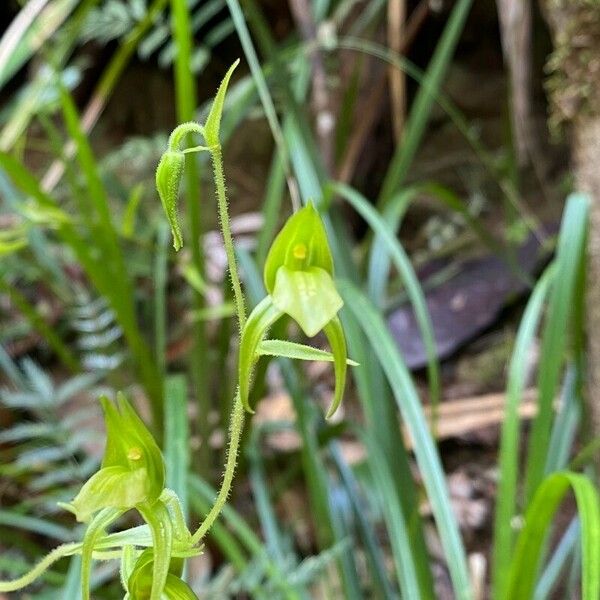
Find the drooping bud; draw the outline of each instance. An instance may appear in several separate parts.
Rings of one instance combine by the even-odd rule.
[[[181,230],[178,219],[177,207],[178,201],[180,183],[182,178],[185,164],[185,154],[180,151],[167,150],[162,156],[156,171],[156,186],[173,235],[173,246],[177,251],[182,247],[183,243]]]

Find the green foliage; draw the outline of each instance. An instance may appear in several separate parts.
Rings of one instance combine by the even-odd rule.
[[[37,330],[65,365],[92,370],[58,385],[31,359],[17,366],[0,353],[0,360],[13,388],[1,391],[2,403],[28,416],[0,433],[4,475],[39,497],[0,512],[1,526],[40,533],[63,543],[23,577],[23,559],[9,567],[14,580],[0,583],[0,592],[14,592],[47,575],[47,582],[65,586],[62,597],[90,596],[93,560],[121,560],[121,578],[127,599],[194,598],[193,588],[205,597],[308,598],[316,593],[345,598],[435,598],[428,539],[439,538],[439,562],[445,563],[456,599],[473,597],[464,544],[454,515],[439,454],[415,384],[387,328],[385,310],[400,289],[412,304],[428,355],[429,396],[433,404],[441,397],[439,366],[425,295],[397,231],[410,204],[423,193],[438,199],[497,254],[510,260],[513,249],[500,246],[455,192],[432,182],[405,184],[437,103],[468,142],[486,173],[515,207],[519,198],[470,124],[441,89],[472,2],[456,2],[426,72],[368,38],[384,23],[386,2],[316,2],[311,5],[318,37],[314,42],[273,36],[257,2],[173,0],[166,12],[167,1],[113,0],[81,3],[68,43],[53,42],[47,53],[59,70],[78,40],[121,41],[92,98],[104,103],[134,51],[144,58],[157,53],[161,66],[174,62],[178,121],[156,171],[156,186],[178,251],[189,238],[192,258],[168,252],[169,227],[156,226],[157,215],[138,179],[147,175],[165,146],[165,136],[133,139],[97,162],[87,139],[89,116],[80,120],[69,94],[82,73],[79,67],[41,73],[2,116],[0,190],[19,220],[1,235],[2,287],[29,327]],[[579,585],[586,600],[598,597],[598,483],[587,467],[598,446],[593,439],[573,464],[567,464],[575,441],[586,443],[580,410],[583,374],[583,279],[587,225],[587,200],[577,195],[568,200],[555,260],[536,285],[521,323],[508,373],[506,410],[500,453],[493,563],[490,572],[494,599],[550,596],[560,578],[566,595]],[[342,48],[407,71],[419,84],[401,144],[397,144],[377,202],[348,185],[329,181],[309,124],[310,51],[333,63]],[[229,219],[222,148],[230,131],[262,110],[276,141],[263,210],[265,221],[254,256],[234,245]],[[64,402],[102,379],[122,385],[128,356],[133,358],[154,414],[152,435],[123,397],[116,406],[103,400],[109,441],[100,471],[84,445],[91,431],[78,425],[86,410],[58,417]],[[214,290],[200,245],[208,203],[198,197],[203,153],[212,159],[217,203],[233,291],[224,289],[222,305],[206,306],[205,300]],[[361,366],[351,372],[361,416],[333,424],[323,419],[299,360],[334,362],[335,392],[327,417],[337,410],[347,381],[347,346]],[[235,27],[253,77],[228,71],[212,103],[198,112],[194,74],[205,66],[214,46]],[[266,360],[272,360],[291,398],[294,414],[277,423],[255,424],[243,441],[245,412],[261,397]],[[189,385],[184,375],[171,375],[165,353],[170,334],[188,330],[188,301],[170,267],[194,284],[194,326]],[[27,166],[28,125],[36,116],[66,174],[53,190]],[[539,328],[542,341],[538,411],[526,452],[517,410],[526,384],[527,356]],[[184,559],[198,554],[207,535],[229,563],[207,582],[184,580],[181,569]],[[314,533],[314,548],[300,547],[280,507],[301,487]],[[42,280],[67,310],[56,332],[40,315],[22,288]],[[82,542],[59,518],[27,514],[36,502],[45,510],[74,495],[74,510],[88,525]],[[222,484],[216,491],[194,474],[199,468],[208,479],[219,451],[205,441],[224,428],[232,411]],[[254,504],[241,516],[229,502],[240,448]],[[556,549],[547,542],[560,523],[555,511],[571,489],[579,509]],[[263,450],[263,435],[295,432],[299,450],[273,457]],[[355,245],[341,218],[340,199],[363,219],[371,233]],[[286,315],[309,337],[324,333],[331,352],[289,338]],[[337,442],[345,436],[368,449],[361,464],[349,465]],[[130,507],[138,511],[145,525],[110,533]],[[287,185],[296,210],[276,237]],[[26,34],[3,76],[34,51]],[[238,362],[232,360],[232,314],[236,316],[240,335]],[[344,95],[345,124],[356,111],[356,92]],[[522,459],[527,466],[526,488],[522,494],[517,468]],[[74,556],[66,579],[54,562]],[[176,215],[180,188],[185,188],[186,214]],[[434,528],[421,513],[424,499],[432,509]],[[336,131],[340,153],[349,139],[348,131]],[[187,530],[189,516],[203,518],[197,530]],[[554,399],[563,379],[560,411],[554,412]],[[167,314],[186,315],[168,328]],[[247,297],[243,294],[236,256],[243,271]],[[404,445],[403,429],[412,437],[412,451]],[[354,75],[358,83],[363,72],[359,59]],[[350,36],[326,34],[330,26]],[[532,223],[524,212],[516,226]],[[194,147],[192,138],[199,134],[204,145]],[[155,435],[164,448],[166,472]],[[202,440],[197,456],[191,439]],[[198,414],[198,424],[188,422],[188,414]],[[420,476],[414,478],[413,452]],[[87,481],[76,494],[75,482]],[[125,171],[126,183],[114,175]],[[571,576],[559,577],[569,565]],[[276,339],[264,339],[271,328]]]

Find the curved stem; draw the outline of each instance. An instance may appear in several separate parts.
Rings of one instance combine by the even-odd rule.
[[[181,124],[175,128],[169,136],[168,145],[168,149],[171,151],[179,151],[182,140],[187,135],[191,133],[198,133],[204,136],[204,127],[196,122],[190,121]]]
[[[230,225],[223,166],[221,146],[213,146],[210,150],[212,159],[221,227],[234,296],[240,336],[246,322],[245,302],[239,275]],[[235,473],[238,452],[245,419],[245,411],[242,403],[238,384],[230,419],[230,436],[222,484],[214,504],[205,519],[192,537],[192,542],[196,545],[208,531],[221,512],[229,494]]]
[[[240,441],[244,425],[245,416],[245,412],[240,399],[239,388],[235,397],[230,423],[230,438],[222,484],[213,506],[200,526],[192,537],[192,541],[193,545],[198,544],[206,534],[222,510],[227,500],[231,487],[235,472]]]
[[[48,554],[28,572],[19,578],[9,581],[0,581],[0,593],[13,592],[23,588],[31,584],[39,577],[55,562],[62,558],[71,554],[82,545],[78,543],[70,543],[58,546]]]
[[[210,152],[213,166],[217,200],[220,223],[233,291],[240,336],[246,322],[246,314],[245,303],[236,259],[229,215],[221,147],[217,144],[207,148]],[[207,532],[218,517],[226,501],[230,491],[236,468],[238,451],[244,424],[245,415],[238,387],[234,400],[230,421],[230,439],[227,454],[222,484],[214,504],[203,522],[192,537],[193,544],[197,544]],[[199,133],[205,136],[205,129],[197,123],[189,122],[177,127],[172,133],[169,139],[169,150],[180,151],[179,147],[182,140],[188,133]],[[192,150],[197,151],[200,147]]]

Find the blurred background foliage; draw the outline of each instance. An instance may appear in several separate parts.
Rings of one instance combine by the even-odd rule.
[[[202,555],[189,563],[188,580],[201,598],[588,598],[600,597],[600,521],[596,468],[599,428],[596,373],[600,373],[600,320],[596,304],[595,197],[599,192],[594,159],[600,140],[595,97],[600,19],[594,2],[481,0],[8,0],[0,5],[0,318],[0,568],[6,577],[17,577],[56,543],[77,538],[72,518],[57,509],[97,467],[104,443],[97,395],[126,389],[163,445],[170,479],[194,523],[207,513],[218,487],[235,381],[236,334],[224,252],[218,232],[210,166],[201,154],[187,166],[181,211],[189,248],[175,255],[154,186],[154,169],[176,123],[201,118],[227,66],[241,57],[226,103],[222,131],[235,240],[250,306],[263,296],[261,274],[267,249],[291,208],[313,199],[325,218],[345,307],[342,313],[351,357],[358,362],[342,409],[332,424],[321,417],[333,394],[333,376],[328,365],[261,359],[253,392],[257,413],[247,426],[234,492]],[[78,566],[61,562],[22,598],[77,598]],[[119,598],[115,564],[97,564],[94,598]],[[581,23],[586,35],[569,37]],[[585,306],[586,273],[591,301]]]

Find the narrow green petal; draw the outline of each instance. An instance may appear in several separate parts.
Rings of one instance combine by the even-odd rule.
[[[219,144],[219,133],[221,117],[227,89],[231,75],[240,62],[238,58],[233,64],[228,71],[223,79],[217,92],[204,126],[204,136],[208,146],[215,146]]]
[[[281,357],[299,360],[312,361],[334,362],[334,356],[331,352],[303,344],[298,343],[285,340],[269,339],[261,342],[258,347],[257,352],[260,356],[272,356]],[[345,362],[350,366],[360,366],[357,362],[348,358]]]
[[[323,269],[314,267],[301,271],[295,271],[285,267],[280,267],[277,272],[275,287],[273,294],[273,302],[280,310],[293,318],[299,325],[308,337],[312,337],[322,330],[327,323],[332,320],[343,306],[343,302],[337,291],[330,275]]]
[[[338,408],[342,400],[345,388],[347,368],[347,351],[344,333],[341,323],[337,315],[325,326],[323,331],[327,337],[333,353],[334,358],[335,384],[334,398],[326,415],[326,419],[332,417]]]
[[[240,345],[239,358],[239,391],[241,401],[246,411],[254,413],[249,404],[249,398],[250,384],[252,377],[252,369],[258,357],[257,348],[271,326],[284,314],[275,306],[271,297],[267,296],[257,305],[249,316],[242,332]]]

